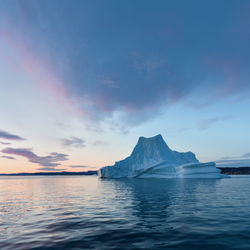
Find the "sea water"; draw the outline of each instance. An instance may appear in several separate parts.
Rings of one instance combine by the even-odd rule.
[[[227,179],[99,179],[95,176],[33,176],[34,177],[0,177],[0,249],[117,249],[250,249],[250,177],[235,177]]]

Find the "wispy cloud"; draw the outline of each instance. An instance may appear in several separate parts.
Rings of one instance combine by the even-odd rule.
[[[230,119],[234,117],[229,116],[225,116],[223,117],[214,117],[207,119],[201,120],[198,124],[198,128],[202,130],[206,130],[207,129],[214,124],[218,122],[224,121]]]
[[[19,141],[21,140],[25,140],[25,139],[17,135],[1,130],[0,131],[0,138],[10,140],[15,140]],[[3,144],[5,143],[0,143]]]
[[[38,164],[42,166],[49,167],[54,167],[62,164],[59,163],[59,162],[68,160],[67,156],[69,155],[53,152],[46,156],[39,156],[32,152],[32,150],[28,148],[11,148],[9,147],[2,150],[3,153],[8,154],[20,156],[24,157],[30,161],[30,162]]]
[[[46,167],[42,168],[38,168],[37,170],[42,171],[64,171],[67,169],[60,169],[52,167]]]
[[[250,153],[245,153],[247,154],[243,154],[242,157],[242,158],[246,157],[250,158]]]
[[[209,103],[208,101],[206,102],[203,101],[199,102],[191,100],[192,101],[188,101],[186,104],[190,107],[194,109],[202,109],[207,107],[211,105],[211,100]]]
[[[5,145],[11,145],[11,143],[7,142],[1,142],[0,140],[0,144]]]
[[[80,148],[85,147],[85,140],[82,139],[77,137],[69,137],[71,138],[66,138],[61,140],[63,146],[68,147],[73,147]]]
[[[98,167],[83,165],[71,165],[68,167],[75,168],[85,168],[94,169],[98,169]]]
[[[106,142],[101,140],[97,140],[92,144],[95,146],[106,146],[109,144]]]
[[[102,81],[103,84],[109,88],[117,88],[118,86],[116,81],[110,79],[106,79]]]
[[[17,160],[13,157],[11,156],[4,156],[6,155],[0,157],[12,160]]]

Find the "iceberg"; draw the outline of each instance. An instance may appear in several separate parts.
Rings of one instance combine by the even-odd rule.
[[[98,176],[102,178],[221,178],[226,176],[222,175],[214,162],[202,163],[199,162],[194,153],[190,152],[178,152],[170,149],[160,134],[151,138],[140,137],[130,156],[122,160],[117,162],[112,166],[107,166],[103,167],[98,170]]]

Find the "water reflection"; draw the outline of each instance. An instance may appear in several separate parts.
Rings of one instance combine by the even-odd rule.
[[[250,240],[245,238],[249,234],[250,214],[250,200],[249,196],[250,184],[249,180],[225,179],[221,180],[213,179],[171,179],[167,180],[145,179],[134,179],[104,180],[93,177],[69,176],[71,177],[22,177],[0,178],[0,249],[27,249],[31,248],[56,249],[91,248],[95,249],[104,248],[173,248],[194,249],[203,244],[212,247],[226,247],[236,244],[236,239],[241,239],[242,244],[248,244]]]
[[[216,192],[216,183],[221,180],[215,179],[205,179],[201,180],[195,179],[166,179],[168,180],[160,179],[159,180],[153,179],[118,179],[116,180],[100,180],[107,184],[107,182],[110,189],[114,191],[113,197],[118,197],[118,201],[120,205],[122,200],[126,201],[124,209],[127,209],[129,203],[131,209],[130,216],[137,216],[136,220],[138,224],[144,223],[142,224],[151,228],[157,228],[160,230],[162,229],[158,227],[162,225],[172,227],[164,223],[168,222],[172,222],[176,216],[182,220],[188,216],[195,216],[195,214],[199,209],[199,205],[200,201],[206,201],[207,197],[210,194]],[[116,203],[113,200],[113,205]]]

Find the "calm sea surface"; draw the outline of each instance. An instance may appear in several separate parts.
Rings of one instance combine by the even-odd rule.
[[[102,180],[94,176],[62,176],[41,177],[0,177],[0,249],[130,249],[250,249],[250,177],[223,179],[219,180],[203,179],[151,180],[147,179],[117,180]]]

